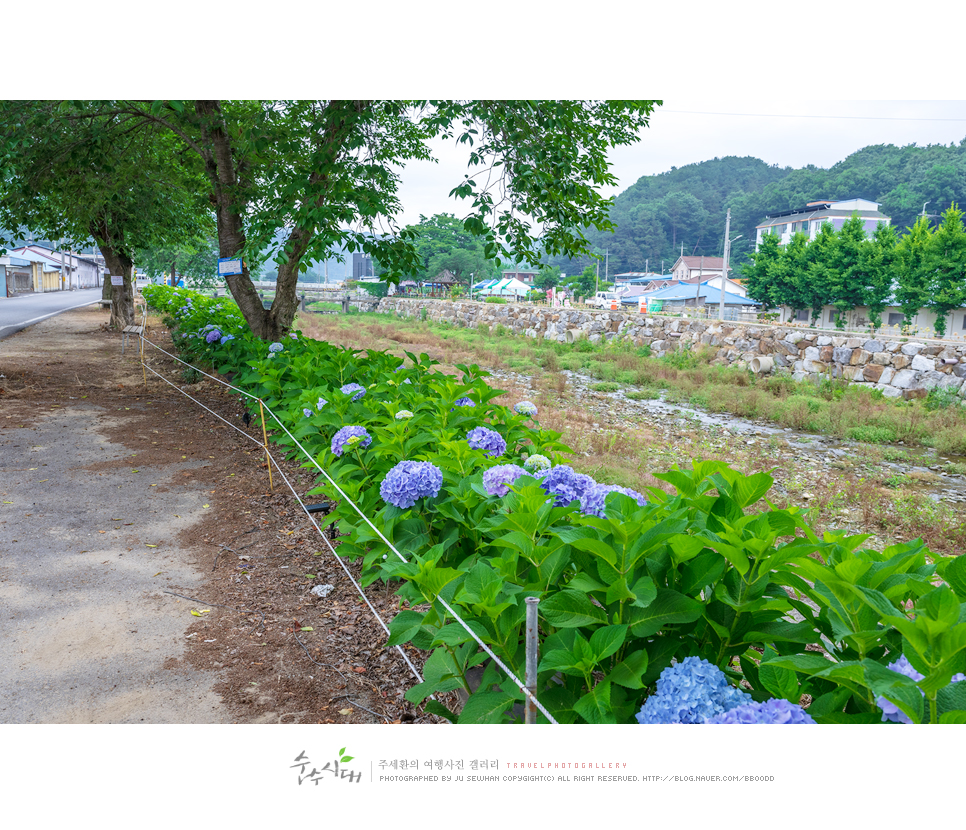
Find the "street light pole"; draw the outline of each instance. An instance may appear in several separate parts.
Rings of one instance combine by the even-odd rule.
[[[723,322],[724,318],[724,299],[725,293],[724,291],[728,265],[730,225],[730,207],[726,215],[726,225],[724,241],[723,263],[722,270],[722,282],[720,288],[719,313],[718,319]]]

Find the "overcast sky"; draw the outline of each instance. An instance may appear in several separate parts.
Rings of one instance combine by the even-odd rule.
[[[753,156],[769,164],[799,168],[811,164],[826,169],[860,149],[873,144],[918,145],[960,143],[966,136],[966,101],[845,101],[839,100],[786,102],[773,100],[710,100],[677,96],[664,99],[638,143],[615,149],[610,157],[620,185],[604,195],[616,195],[642,176],[660,174],[674,168],[723,156]],[[409,165],[404,171],[401,196],[405,210],[402,223],[417,223],[419,215],[449,212],[462,216],[469,209],[446,195],[465,175],[466,151],[456,152],[450,143],[437,147],[440,164],[421,163]]]

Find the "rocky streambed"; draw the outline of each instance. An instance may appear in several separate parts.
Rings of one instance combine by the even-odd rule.
[[[567,378],[567,394],[572,397],[572,404],[595,418],[592,429],[604,432],[645,428],[665,440],[668,447],[702,456],[727,458],[759,450],[784,471],[776,486],[782,491],[782,479],[799,472],[805,479],[823,473],[846,477],[878,478],[890,486],[912,489],[939,503],[966,504],[966,476],[955,471],[966,470],[966,457],[939,455],[930,448],[878,444],[873,445],[785,428],[769,421],[746,419],[665,400],[665,392],[655,399],[638,400],[628,397],[627,390],[598,391],[601,381],[577,372],[562,371]],[[493,372],[493,383],[498,387],[502,379],[531,390],[536,395],[533,378],[525,374],[499,370]]]

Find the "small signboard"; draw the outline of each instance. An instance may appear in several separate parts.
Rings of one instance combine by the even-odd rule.
[[[218,275],[222,277],[233,275],[241,275],[243,272],[243,264],[241,258],[219,258],[218,263]]]
[[[111,275],[111,286],[124,286],[124,279],[123,275]]]

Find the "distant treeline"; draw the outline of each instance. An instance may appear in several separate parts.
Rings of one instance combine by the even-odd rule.
[[[811,166],[799,169],[780,168],[751,157],[727,157],[676,168],[662,174],[642,177],[617,197],[609,215],[618,228],[611,234],[588,229],[586,235],[600,254],[608,250],[608,273],[649,270],[669,269],[678,255],[722,256],[726,209],[731,208],[731,234],[743,236],[731,248],[732,265],[741,266],[755,247],[755,227],[767,214],[797,208],[811,201],[860,198],[878,202],[901,237],[928,203],[927,212],[938,216],[953,203],[966,204],[966,138],[958,145],[905,146],[877,145],[864,148],[828,169]],[[590,261],[589,257],[574,262],[553,257],[547,261],[568,273],[582,270]]]

